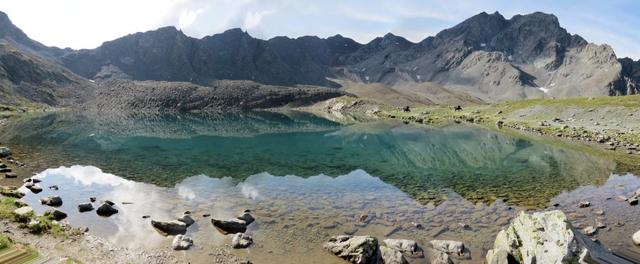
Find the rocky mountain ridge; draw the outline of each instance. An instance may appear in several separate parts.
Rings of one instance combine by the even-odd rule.
[[[174,27],[164,27],[156,30],[132,34],[107,42],[94,49],[73,50],[47,47],[30,39],[10,22],[5,13],[0,14],[0,36],[20,50],[39,55],[87,79],[94,80],[122,79],[189,82],[208,87],[219,80],[248,80],[264,84],[290,86],[300,84],[337,87],[353,84],[381,84],[402,91],[406,87],[418,87],[424,84],[430,87],[443,87],[448,92],[463,94],[481,101],[490,102],[545,97],[595,96],[637,94],[640,90],[640,62],[625,58],[619,60],[610,46],[589,43],[580,36],[571,34],[561,27],[557,17],[539,12],[505,19],[500,13],[487,14],[483,12],[435,35],[415,43],[390,33],[362,45],[339,34],[325,39],[312,36],[295,38],[277,37],[266,40],[258,39],[239,29],[231,29],[222,33],[198,39],[190,37]]]

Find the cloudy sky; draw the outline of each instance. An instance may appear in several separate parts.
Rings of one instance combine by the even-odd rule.
[[[361,43],[365,43],[388,32],[403,36],[412,41],[417,42],[482,11],[490,13],[498,11],[508,18],[514,15],[540,11],[556,14],[562,24],[569,32],[580,35],[592,42],[611,44],[619,57],[627,56],[640,60],[640,30],[636,29],[640,22],[640,0],[568,0],[564,1],[550,0],[524,1],[498,0],[341,0],[134,0],[0,0],[0,9],[8,14],[14,23],[34,39],[51,46],[79,48],[95,48],[103,42],[131,33],[150,30],[163,26],[174,25],[193,38],[222,32],[228,28],[241,27],[255,37],[266,38],[282,35],[293,37],[305,35],[317,35],[323,37],[339,34],[352,38]]]

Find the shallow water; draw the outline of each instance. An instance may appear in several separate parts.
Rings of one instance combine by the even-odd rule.
[[[5,129],[3,141],[38,167],[67,166],[43,171],[39,174],[45,186],[58,185],[60,190],[27,195],[26,199],[39,213],[47,209],[36,204],[40,197],[56,194],[62,196],[65,203],[61,209],[70,214],[68,221],[119,244],[135,247],[169,247],[170,239],[159,235],[142,216],[150,214],[152,219],[169,220],[187,210],[192,211],[197,221],[189,230],[197,246],[183,255],[193,263],[206,262],[209,246],[230,244],[230,238],[217,233],[203,214],[209,213],[216,218],[229,218],[250,207],[257,220],[249,229],[257,245],[247,250],[234,250],[236,254],[245,255],[255,263],[341,263],[323,250],[320,245],[332,235],[350,233],[413,239],[426,246],[432,238],[462,240],[471,248],[472,260],[464,262],[481,263],[486,250],[492,247],[494,236],[519,210],[529,208],[541,209],[556,202],[577,225],[595,222],[594,208],[606,209],[605,220],[612,223],[610,230],[601,230],[598,236],[607,245],[634,249],[627,239],[618,239],[639,227],[637,217],[638,209],[608,198],[633,191],[640,186],[638,178],[632,175],[612,175],[615,162],[573,150],[543,144],[501,134],[478,127],[460,125],[438,128],[390,123],[374,123],[345,126],[309,115],[297,113],[240,113],[216,115],[180,115],[96,116],[71,113],[56,113],[17,121]],[[92,196],[116,201],[120,213],[109,218],[98,217],[95,212],[79,214],[75,206]],[[593,208],[576,209],[575,204],[582,199],[588,199],[594,204]],[[366,224],[356,221],[364,213],[371,220]],[[622,227],[612,225],[621,221],[628,223]],[[423,263],[424,259],[411,262]]]

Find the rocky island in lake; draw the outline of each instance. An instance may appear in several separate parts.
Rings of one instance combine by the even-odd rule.
[[[637,3],[614,2],[619,29],[605,22],[613,12],[602,3],[583,3],[583,12],[598,10],[593,20],[577,19],[564,4],[512,3],[524,14],[475,11],[477,4],[443,5],[435,2],[343,3],[295,2],[265,1],[236,4],[191,1],[140,3],[119,7],[88,2],[84,8],[65,0],[55,5],[43,2],[36,4],[0,3],[0,250],[0,263],[283,263],[430,264],[640,263],[640,96],[640,63],[632,52],[640,43],[622,24],[638,22]],[[76,27],[52,27],[66,22],[53,14],[101,27],[81,36],[67,37]],[[606,44],[592,31],[580,30],[605,25],[612,39]],[[73,48],[60,48],[38,28],[67,40]],[[115,39],[106,29],[133,33]],[[490,9],[510,10],[484,2]],[[51,14],[33,11],[46,6]],[[137,12],[134,19],[123,8]]]

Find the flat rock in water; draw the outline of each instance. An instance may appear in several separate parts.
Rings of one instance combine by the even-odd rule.
[[[90,203],[83,203],[78,205],[78,210],[79,212],[83,212],[92,211],[94,209],[92,204]]]
[[[158,231],[162,234],[166,236],[167,235],[172,235],[185,234],[187,229],[187,225],[184,223],[176,220],[172,221],[161,221],[151,220],[151,225]]]
[[[378,242],[376,238],[371,236],[357,236],[341,235],[332,237],[324,244],[324,248],[335,255],[351,263],[363,264],[368,263],[377,263],[379,255],[378,254]]]
[[[172,242],[172,248],[175,250],[186,250],[190,248],[193,244],[193,241],[191,237],[184,235],[180,234],[175,236]]]
[[[40,202],[45,205],[57,207],[62,205],[63,204],[62,199],[58,196],[52,196],[48,197],[45,197],[40,199]]]
[[[108,217],[114,214],[118,213],[118,210],[114,208],[111,204],[105,202],[99,207],[98,208],[96,211],[98,215]]]
[[[247,229],[247,225],[245,221],[243,220],[237,219],[221,220],[211,219],[211,222],[221,233],[226,234],[244,233]]]
[[[42,192],[42,187],[37,184],[32,184],[28,187],[27,187],[31,192],[36,194]]]
[[[246,248],[252,245],[253,244],[253,240],[251,236],[243,233],[237,233],[233,236],[232,241],[232,247],[237,249],[242,248]]]

